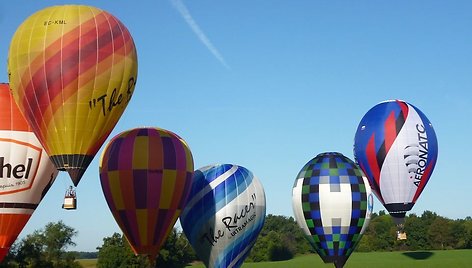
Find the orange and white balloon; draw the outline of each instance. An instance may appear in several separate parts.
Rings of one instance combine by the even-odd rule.
[[[10,247],[13,243],[52,184],[57,174],[56,169],[19,110],[11,95],[7,84],[0,84],[0,262],[6,256]]]

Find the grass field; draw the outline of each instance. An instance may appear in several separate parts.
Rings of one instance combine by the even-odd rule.
[[[428,251],[406,252],[384,252],[354,253],[349,259],[344,268],[367,268],[371,267],[392,268],[437,268],[441,267],[468,268],[472,267],[472,250],[448,250],[446,251]],[[253,263],[247,263],[243,264],[242,268],[300,268],[325,267],[334,267],[334,264],[324,264],[317,255],[312,254],[300,256],[288,261]],[[78,262],[85,268],[92,268],[96,267],[96,259],[85,259]],[[192,268],[204,268],[204,264],[197,264],[187,267]]]
[[[447,251],[432,251],[410,252],[381,252],[359,253],[354,253],[349,259],[344,267],[347,268],[364,268],[368,267],[395,268],[413,268],[429,267],[427,268],[440,267],[468,268],[472,267],[472,250],[449,250]],[[313,254],[309,255],[300,256],[288,261],[255,263],[246,263],[241,267],[246,268],[302,268],[325,267],[334,267],[334,264],[324,264],[318,256]],[[204,268],[203,264],[189,266],[192,268]]]
[[[78,260],[78,261],[83,268],[94,268],[96,267],[97,259],[82,259]]]

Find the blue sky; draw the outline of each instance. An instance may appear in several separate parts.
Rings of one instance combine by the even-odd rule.
[[[439,145],[438,162],[428,185],[412,211],[419,214],[428,209],[452,219],[472,216],[471,197],[472,182],[469,169],[472,104],[472,3],[468,1],[345,1],[211,1],[207,0],[191,1],[162,0],[156,1],[90,1],[77,0],[73,3],[93,5],[114,14],[129,28],[137,47],[139,63],[138,80],[133,98],[110,137],[130,128],[145,126],[157,126],[176,132],[188,142],[193,153],[196,168],[215,163],[229,163],[241,165],[253,171],[265,187],[268,213],[293,216],[291,205],[291,189],[296,176],[305,163],[321,152],[339,151],[353,160],[353,139],[358,124],[363,115],[378,102],[389,99],[401,99],[413,104],[426,114],[435,128]],[[51,221],[61,220],[78,230],[76,250],[93,251],[102,244],[102,238],[119,231],[102,194],[98,173],[98,162],[103,146],[78,186],[78,211],[61,210],[64,192],[71,183],[65,172],[61,174],[23,231],[20,238]],[[48,6],[71,3],[67,1],[51,0],[44,1],[18,0],[0,3],[0,31],[3,37],[0,43],[0,81],[7,82],[6,64],[10,39],[21,22],[34,12]],[[374,210],[384,209],[376,199]]]

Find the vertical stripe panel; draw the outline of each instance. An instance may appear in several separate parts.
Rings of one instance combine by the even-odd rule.
[[[148,171],[146,170],[138,170],[134,169],[133,172],[133,176],[131,180],[133,184],[134,193],[136,209],[145,209],[147,206],[147,191],[146,191],[148,183],[148,175],[147,177]]]
[[[166,209],[159,209],[158,212],[157,220],[157,224],[155,225],[154,234],[153,244],[160,242],[161,238],[165,232],[166,227],[165,224],[165,220],[168,216],[168,210]]]
[[[100,174],[100,180],[104,196],[111,211],[116,210],[115,202],[112,202],[113,198],[109,182],[109,173],[105,172],[104,172]]]
[[[162,141],[159,135],[159,132],[155,129],[150,129],[149,132],[149,142],[148,140],[149,151],[148,158],[149,156],[148,163],[148,169],[153,170],[162,170],[163,168],[163,156],[164,158]]]
[[[116,139],[114,143],[110,145],[109,151],[107,152],[106,159],[108,160],[103,163],[103,167],[110,171],[114,170],[118,170],[118,169],[120,162],[120,155],[121,147],[123,140],[122,138],[118,138],[120,139]]]
[[[119,224],[122,228],[123,229],[128,231],[125,234],[127,238],[132,245],[138,245],[140,241],[136,231],[135,230],[137,226],[136,222],[136,218],[134,212],[131,212],[131,213],[127,210],[118,210],[117,213],[117,217],[114,218],[118,220]]]
[[[120,144],[119,151],[115,152],[111,152],[111,153],[118,154],[119,159],[118,168],[122,170],[131,169],[132,169],[133,165],[133,155],[129,152],[133,152],[134,142],[135,138],[135,134],[136,133],[132,132],[128,134],[130,135],[129,136],[120,138],[118,138],[122,140]]]
[[[19,234],[30,218],[32,214],[11,214],[8,213],[4,214],[0,214],[0,229],[0,248],[9,248],[14,242]]]
[[[177,175],[175,170],[169,170],[165,169],[164,171],[163,169],[163,180],[162,187],[163,191],[161,191],[160,204],[160,208],[164,209],[168,209],[171,207],[172,195],[175,189],[176,178],[176,174]]]
[[[158,216],[158,209],[154,208],[149,208],[146,210],[147,216],[147,229],[146,237],[147,245],[153,245],[154,243],[155,231],[155,226],[156,226],[159,219]]]
[[[373,134],[368,143],[366,147],[366,154],[368,162],[368,166],[371,171],[373,178],[377,184],[378,186],[380,183],[380,169],[378,165],[375,149],[375,134]]]
[[[120,176],[119,181],[120,179],[120,187],[123,198],[125,209],[133,209],[136,207],[135,200],[134,188],[132,176],[133,176],[133,171],[131,170],[120,170],[119,172]]]
[[[160,207],[160,194],[162,191],[162,179],[163,175],[162,170],[157,170],[155,171],[149,171],[148,176],[147,187],[148,188],[144,190],[147,192],[147,207],[150,209],[156,209]]]
[[[147,209],[136,209],[137,225],[137,229],[139,233],[140,243],[142,245],[146,245],[150,244],[148,240],[148,225],[147,227],[148,219],[148,214]]]
[[[110,184],[110,189],[112,200],[114,204],[116,209],[120,210],[125,208],[125,206],[121,189],[120,177],[121,175],[119,171],[109,171],[108,173],[107,171],[109,186]]]
[[[134,146],[133,151],[134,149],[133,158],[133,163],[132,165],[133,169],[147,169],[148,167],[148,155],[149,153],[148,138],[144,136],[137,136],[134,142]]]
[[[396,100],[398,101],[396,101],[397,103],[400,107],[402,111],[404,122],[408,116],[409,109],[408,105],[404,102]]]
[[[170,208],[171,209],[175,210],[179,208],[179,204],[183,194],[186,189],[184,188],[186,180],[186,172],[184,171],[176,170],[176,177],[174,186],[174,190],[172,192],[172,197],[171,201]]]
[[[167,156],[164,159],[164,168],[167,169],[176,169],[176,152],[174,148],[174,145],[172,141],[172,138],[168,137],[162,137],[163,150],[163,154]]]
[[[396,126],[395,114],[393,110],[387,118],[384,124],[385,145],[385,149],[386,153],[388,153],[397,135]]]
[[[7,130],[26,131],[30,132],[32,131],[28,124],[21,113],[11,94],[10,89],[8,84],[0,83],[0,104],[2,108],[2,112],[0,114],[0,130]]]
[[[173,146],[175,151],[176,167],[177,170],[186,170],[186,159],[185,148],[184,148],[182,143],[181,142],[178,138],[172,138]]]

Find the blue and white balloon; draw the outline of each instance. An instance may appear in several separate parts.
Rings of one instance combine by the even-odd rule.
[[[186,206],[181,214],[180,219],[183,230],[197,254],[207,267],[240,267],[250,252],[264,224],[266,208],[265,195],[262,184],[252,172],[243,167],[229,164],[207,166],[195,171],[193,185]]]

